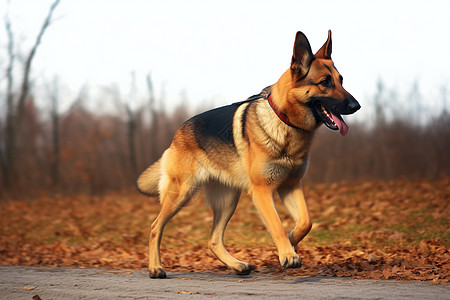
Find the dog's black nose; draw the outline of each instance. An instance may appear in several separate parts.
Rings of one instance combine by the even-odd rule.
[[[348,110],[351,112],[349,113],[353,113],[355,112],[361,108],[360,104],[354,99],[353,99],[349,101],[348,106]]]
[[[342,109],[340,113],[345,115],[354,113],[361,108],[361,107],[357,100],[350,95],[350,96],[345,99],[343,105],[344,106],[341,106]]]

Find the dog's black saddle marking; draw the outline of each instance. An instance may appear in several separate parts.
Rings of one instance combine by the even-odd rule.
[[[200,148],[205,151],[212,151],[215,146],[214,144],[218,142],[220,143],[224,143],[228,146],[236,150],[233,134],[233,119],[237,109],[242,104],[254,101],[261,98],[268,96],[267,90],[271,87],[267,87],[259,94],[250,97],[243,101],[234,103],[233,104],[217,108],[207,111],[195,116],[186,122],[189,126],[193,126],[196,140]]]
[[[213,147],[212,143],[221,142],[235,148],[233,136],[233,118],[236,111],[240,104],[241,103],[235,103],[230,105],[210,110],[200,114],[194,117],[190,120],[195,129],[195,137],[200,148],[204,150]]]

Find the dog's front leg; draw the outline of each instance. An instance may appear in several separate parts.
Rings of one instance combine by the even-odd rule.
[[[256,186],[252,187],[252,196],[254,204],[268,229],[277,248],[280,262],[283,267],[291,268],[301,267],[301,259],[296,253],[286,233],[276,210],[273,198],[274,191],[271,187],[262,185],[263,186]]]
[[[295,226],[289,235],[290,242],[294,247],[308,234],[311,229],[312,225],[309,213],[302,189],[301,183],[290,186],[281,187],[278,192],[282,201],[284,205],[287,209],[295,222]]]

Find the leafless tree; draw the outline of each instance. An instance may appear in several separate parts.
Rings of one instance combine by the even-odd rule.
[[[158,134],[158,121],[156,107],[155,108],[156,101],[155,96],[152,79],[150,74],[148,74],[146,78],[148,91],[149,93],[149,105],[151,125],[151,137],[153,137],[153,139],[151,143],[151,149],[150,153],[152,162],[154,162],[157,158],[159,154],[158,151],[158,147],[157,143],[158,139],[156,138]]]
[[[112,97],[115,105],[121,116],[125,116],[126,135],[126,140],[128,153],[122,157],[127,157],[126,165],[127,165],[133,175],[136,175],[138,171],[137,156],[136,144],[137,134],[137,129],[139,121],[139,111],[135,111],[131,108],[130,101],[123,100],[123,98],[117,85],[112,85],[112,86],[104,88],[104,91]],[[130,98],[135,98],[135,82],[134,73],[132,73],[132,86],[131,91]]]
[[[137,164],[136,141],[136,125],[137,120],[136,115],[131,108],[130,101],[126,101],[124,104],[127,116],[128,143],[130,166],[132,174],[137,174],[138,170]],[[136,97],[136,83],[135,74],[136,73],[132,72],[131,77],[132,80],[131,85],[130,98],[133,98],[134,101]]]
[[[55,76],[51,85],[48,89],[48,95],[50,99],[50,109],[51,131],[51,146],[52,152],[50,160],[50,175],[53,187],[53,188],[57,188],[59,181],[60,157],[60,126],[59,103],[59,81],[57,76]]]
[[[6,186],[10,186],[14,180],[15,174],[16,153],[15,149],[19,131],[24,113],[25,103],[29,95],[30,83],[30,76],[33,60],[44,35],[51,22],[53,13],[61,0],[55,0],[50,7],[46,17],[42,25],[34,43],[30,51],[27,56],[24,64],[23,75],[16,101],[13,89],[14,78],[13,75],[13,69],[15,60],[14,45],[14,37],[11,22],[7,13],[5,17],[5,26],[8,38],[7,46],[8,50],[8,62],[6,72],[6,78],[7,82],[6,87],[6,131],[4,137],[4,150],[0,149],[1,153],[0,158],[4,183]]]
[[[14,36],[11,27],[11,23],[8,14],[6,14],[5,19],[5,27],[8,37],[8,65],[6,71],[7,88],[6,93],[6,131],[4,135],[4,143],[5,147],[0,149],[1,153],[0,160],[3,176],[4,184],[9,187],[11,180],[11,170],[13,158],[14,131],[13,120],[13,97],[14,97],[12,89],[13,85],[13,69],[15,60],[14,49]]]

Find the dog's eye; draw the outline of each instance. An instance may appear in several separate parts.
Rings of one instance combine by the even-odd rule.
[[[319,84],[325,87],[331,87],[332,85],[331,76],[327,76],[324,80],[322,80]]]

